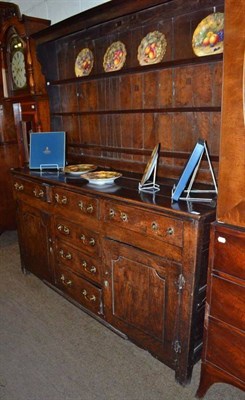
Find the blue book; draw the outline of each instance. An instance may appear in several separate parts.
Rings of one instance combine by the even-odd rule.
[[[30,135],[30,152],[29,169],[64,169],[65,165],[65,151],[66,141],[65,132],[31,132]]]
[[[199,161],[202,156],[205,149],[204,142],[204,140],[199,139],[196,144],[190,156],[180,177],[172,193],[172,200],[177,201],[179,200],[179,198],[186,187],[188,182],[190,179]]]

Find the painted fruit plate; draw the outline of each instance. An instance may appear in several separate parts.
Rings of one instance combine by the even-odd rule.
[[[195,54],[200,57],[203,56],[207,56],[221,53],[223,52],[224,32],[224,13],[217,12],[209,15],[200,22],[196,28],[193,35],[192,42],[192,47]]]
[[[122,176],[122,174],[114,171],[99,171],[97,172],[93,172],[85,174],[82,177],[87,180],[88,180],[90,184],[101,185],[109,184],[114,183],[115,179],[116,179]]]
[[[89,164],[78,164],[76,165],[69,165],[65,167],[64,172],[68,174],[75,175],[79,175],[87,173],[91,171],[93,171],[97,168],[95,165]]]
[[[164,34],[158,31],[154,31],[147,34],[142,40],[138,48],[138,55],[137,57],[140,65],[146,65],[160,63],[163,58],[165,54],[167,45],[167,42]]]
[[[75,63],[75,73],[76,77],[80,77],[89,75],[93,67],[94,59],[92,51],[88,48],[83,48],[78,54]]]
[[[111,72],[119,70],[122,68],[126,60],[126,57],[127,53],[125,45],[120,41],[116,41],[118,42],[113,42],[108,48],[104,56],[103,63],[103,67],[105,72]]]

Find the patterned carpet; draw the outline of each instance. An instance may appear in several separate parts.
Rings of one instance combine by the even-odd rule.
[[[174,372],[151,356],[128,341],[121,338],[68,302],[32,275],[23,275],[20,268],[19,250],[16,232],[5,232],[0,237],[0,400],[7,400],[180,400],[194,400],[197,387],[199,382],[200,364],[195,367],[191,384],[184,388],[175,382]],[[205,400],[244,400],[244,393],[237,389],[224,384],[217,384],[212,386],[206,395]]]

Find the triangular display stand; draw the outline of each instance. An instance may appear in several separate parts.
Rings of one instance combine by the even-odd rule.
[[[182,193],[187,195],[178,197],[178,200],[181,200],[197,202],[211,202],[215,199],[206,197],[191,197],[192,194],[199,193],[213,193],[218,194],[218,190],[216,181],[212,166],[207,147],[205,141],[202,142],[203,147],[203,151],[200,151],[199,156],[197,163],[190,176],[188,187],[183,190]],[[197,173],[204,153],[205,153],[208,162],[209,168],[211,174],[214,187],[214,190],[193,189],[192,188]],[[176,190],[175,184],[172,190],[172,199],[174,199],[174,194]]]
[[[151,156],[148,162],[143,175],[141,181],[138,186],[139,191],[145,191],[143,192],[153,193],[160,190],[160,186],[156,182],[156,175],[157,165],[159,154],[160,143],[158,143],[154,148],[152,152]],[[152,181],[151,182],[150,178],[153,177]]]
[[[153,174],[152,172],[153,179],[152,181],[148,181],[142,184],[140,182],[138,186],[140,192],[141,191],[153,193],[160,190],[160,185],[156,183],[156,178],[157,162],[157,158],[156,158],[154,167],[153,168]]]

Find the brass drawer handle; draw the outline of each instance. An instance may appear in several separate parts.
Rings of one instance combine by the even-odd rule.
[[[90,238],[88,243],[90,244],[88,245],[95,246],[96,242],[94,238]],[[80,238],[85,245],[86,243],[86,237],[83,233],[80,237]]]
[[[94,209],[92,204],[89,204],[86,208],[86,212],[91,213],[92,213]],[[81,211],[84,211],[84,206],[85,208],[83,201],[79,201],[78,203],[78,207],[79,207]]]
[[[94,209],[92,204],[90,204],[86,207],[88,208],[86,209],[88,213],[92,213]]]
[[[71,287],[73,284],[72,280],[66,280],[64,274],[62,274],[60,278],[61,282],[65,285]]]
[[[122,212],[120,213],[120,217],[123,222],[127,222],[128,221],[128,217],[126,213]]]
[[[55,195],[55,201],[59,204],[63,204],[63,205],[67,204],[68,200],[66,196],[63,195],[62,198],[57,192]]]
[[[94,238],[90,238],[89,243],[91,246],[95,246],[96,241],[95,240]]]
[[[44,196],[44,191],[41,189],[37,190],[39,189],[35,189],[34,188],[33,193],[36,198],[43,198]]]
[[[65,259],[70,260],[72,259],[72,254],[68,252],[69,253],[65,253],[63,249],[60,249],[59,252],[60,256]]]
[[[153,221],[151,225],[151,227],[153,231],[157,231],[159,228],[158,223],[154,221]]]
[[[97,271],[95,266],[91,266],[89,269],[87,263],[84,259],[82,262],[82,266],[85,271],[92,274],[96,274]]]
[[[110,209],[109,212],[109,217],[112,218],[115,216],[115,210],[114,209]]]
[[[78,202],[78,206],[82,212],[83,209],[83,202],[81,201]]]
[[[89,296],[86,290],[84,290],[86,289],[82,290],[82,294],[87,301],[91,302],[94,301],[92,302],[96,301],[96,296],[94,295]]]
[[[70,234],[70,232],[69,228],[61,224],[60,223],[57,227],[57,228],[60,232],[65,234],[68,235]]]
[[[174,234],[174,228],[170,227],[169,228],[168,227],[166,231],[167,235],[171,235],[170,236]]]
[[[19,191],[23,191],[24,189],[24,188],[23,184],[18,184],[17,181],[14,185],[15,190]]]

